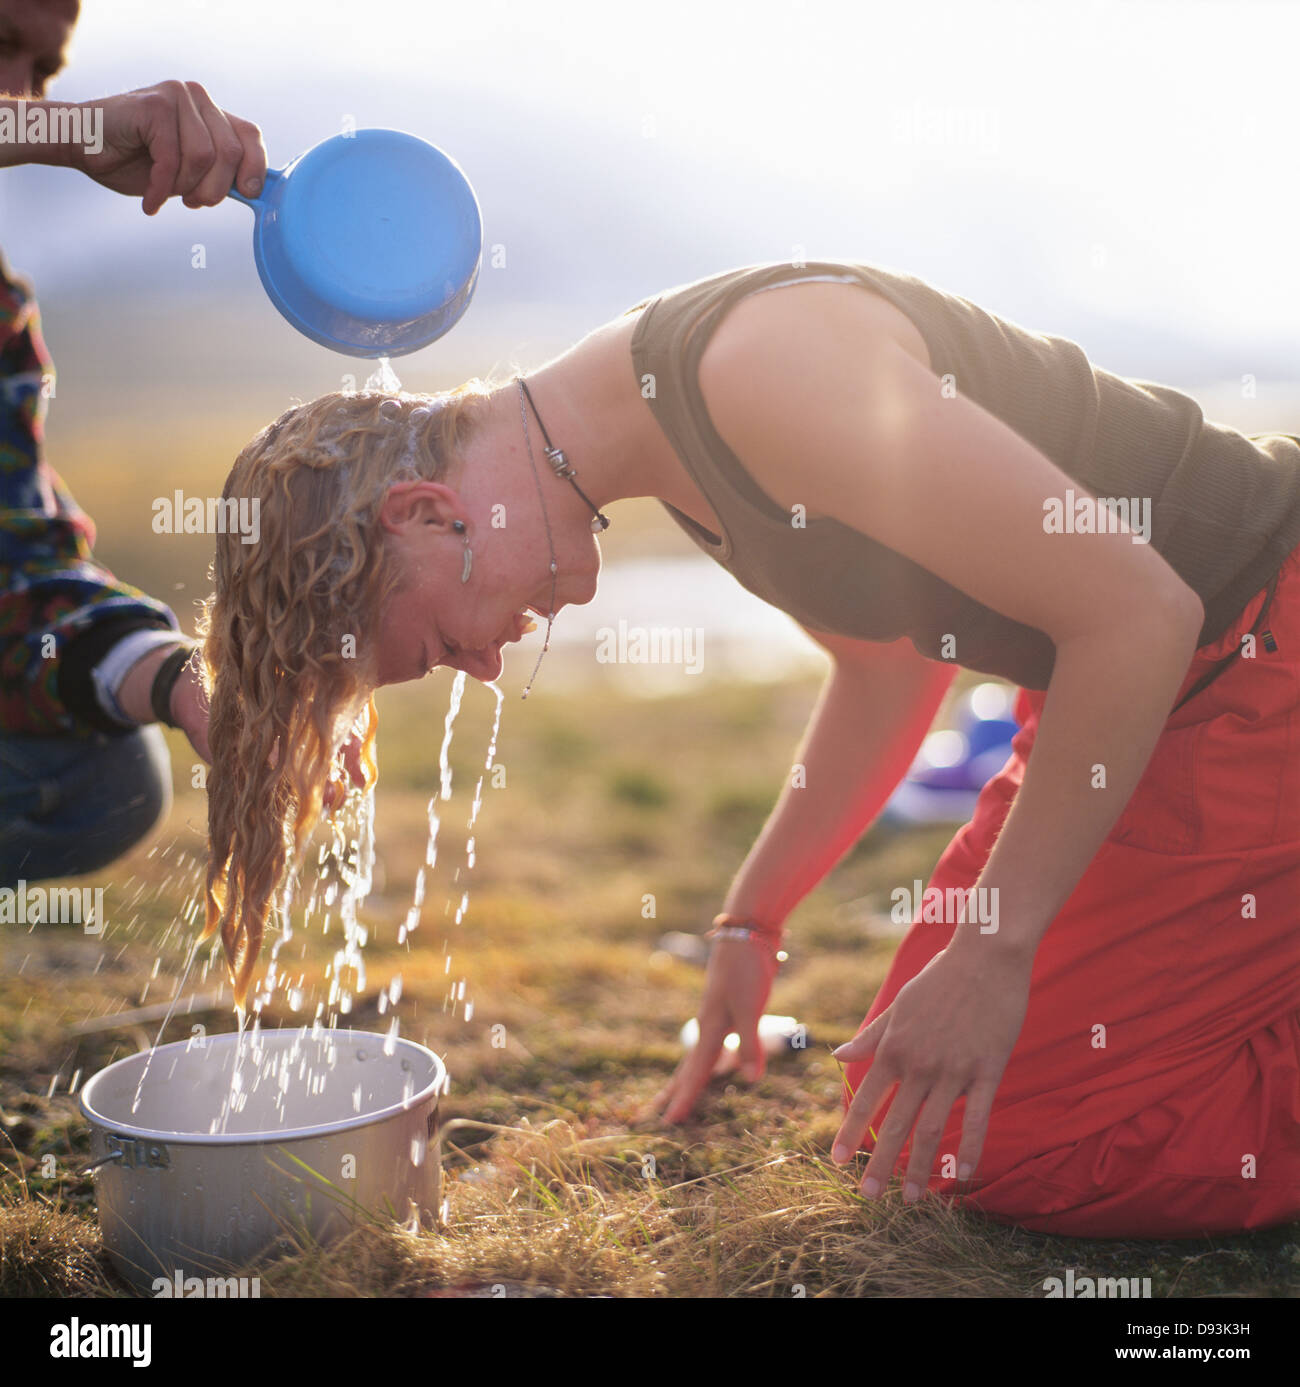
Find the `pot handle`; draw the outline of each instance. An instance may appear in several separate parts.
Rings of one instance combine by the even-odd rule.
[[[167,1169],[171,1166],[166,1144],[106,1131],[105,1136],[106,1144],[112,1149],[103,1157],[88,1167],[86,1174],[113,1160],[121,1160],[125,1169]]]
[[[267,168],[261,192],[255,197],[248,197],[232,186],[228,196],[250,207],[257,213],[265,209],[267,197],[275,182],[284,176],[284,170],[279,170]]]
[[[112,1161],[118,1160],[122,1159],[124,1152],[120,1149],[112,1152],[89,1165],[81,1172],[82,1176],[91,1174],[100,1167]]]

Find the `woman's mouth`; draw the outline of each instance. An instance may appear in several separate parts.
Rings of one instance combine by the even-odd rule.
[[[512,615],[506,632],[496,640],[477,650],[450,647],[446,656],[437,663],[462,668],[479,678],[496,677],[491,671],[500,663],[503,645],[521,640],[523,636],[537,630],[538,626],[531,613],[541,614],[536,607],[529,604]],[[429,669],[427,644],[422,650],[422,656]]]

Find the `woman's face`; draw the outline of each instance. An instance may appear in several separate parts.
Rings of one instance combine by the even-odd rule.
[[[457,509],[453,494],[434,483],[413,484],[415,494],[386,509],[385,534],[386,561],[398,566],[398,585],[381,607],[374,632],[377,683],[381,685],[423,678],[433,668],[446,665],[486,682],[498,679],[503,669],[502,648],[526,635],[533,613],[544,622],[551,598],[548,554],[520,552],[503,531],[479,531],[469,537],[474,556],[469,582],[461,583],[467,536],[452,529]],[[596,565],[584,572],[562,563],[555,596],[556,610],[571,602],[586,603],[594,594],[600,554],[593,541]],[[364,639],[357,637],[358,654]]]
[[[461,670],[484,682],[496,679],[503,671],[502,646],[519,640],[526,631],[530,617],[504,595],[480,592],[471,598],[460,583],[458,573],[449,576],[438,567],[413,566],[383,606],[377,625],[378,683],[382,685],[423,678],[432,668],[442,665]]]

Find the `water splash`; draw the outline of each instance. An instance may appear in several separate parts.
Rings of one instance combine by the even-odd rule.
[[[330,1058],[312,1059],[298,1046],[291,1060],[268,1049],[262,1038],[262,1009],[280,993],[291,1012],[302,1013],[302,1037],[319,1036],[325,1027],[345,1026],[355,1000],[367,987],[364,951],[369,932],[357,913],[371,888],[375,868],[374,789],[354,790],[327,823],[328,837],[305,870],[308,900],[297,932],[290,915],[299,873],[291,871],[268,922],[272,945],[265,979],[245,1011],[239,1013],[235,1058],[230,1081],[210,1131],[226,1131],[233,1116],[244,1111],[260,1089],[285,1122],[289,1094],[313,1096],[325,1091],[333,1065]],[[397,936],[400,944],[417,925],[429,884],[427,874],[436,866],[442,802],[452,797],[451,742],[463,701],[468,676],[458,671],[451,689],[438,760],[439,783],[428,803],[429,841],[414,889],[414,904]],[[304,972],[283,953],[293,938],[304,939],[317,916],[324,935],[336,921],[343,937],[327,968],[328,996],[319,1001]],[[496,684],[489,684],[496,700],[487,753],[475,785],[467,823],[465,873],[475,869],[475,830],[482,808],[484,783],[495,761],[505,696]],[[387,1014],[381,1052],[393,1056],[400,1036],[400,1021],[395,1012],[403,991],[400,971],[376,995],[379,1014]],[[443,1011],[461,1009],[465,1021],[473,1015],[473,1003],[466,998],[467,978],[451,975],[450,940],[443,940],[448,985]],[[194,939],[172,1004],[181,997],[200,950]],[[471,893],[463,886],[448,895],[448,914],[453,894],[460,896],[455,922],[463,920]],[[192,924],[200,912],[198,892],[183,913]],[[150,1075],[152,1052],[143,1067],[134,1107]],[[203,967],[210,966],[217,953],[215,946]]]
[[[449,751],[454,721],[460,709],[467,677],[464,671],[458,671],[454,680],[449,707],[444,726],[444,736],[439,758],[441,798],[445,800],[450,799],[452,788],[452,775],[449,759]]]
[[[170,1000],[170,1004],[141,1072],[132,1104],[132,1112],[136,1113],[140,1104],[144,1085],[155,1054],[185,986],[191,968],[202,944],[200,937],[196,934],[192,941],[184,970]],[[155,962],[155,976],[158,969]]]
[[[386,356],[379,358],[375,369],[367,378],[363,387],[366,393],[375,392],[390,394],[398,394],[401,390],[401,384],[392,367],[390,359]]]
[[[473,869],[475,862],[475,839],[473,832],[482,804],[482,790],[485,777],[492,767],[494,761],[498,739],[504,700],[504,695],[497,683],[493,682],[488,685],[494,693],[496,700],[494,720],[483,771],[479,774],[467,827],[469,835],[467,839],[467,869]]]
[[[413,904],[398,932],[398,944],[405,943],[410,933],[418,927],[426,890],[427,874],[437,863],[437,843],[441,821],[437,808],[439,799],[449,799],[452,791],[452,774],[449,756],[455,721],[459,713],[468,677],[464,671],[458,671],[453,682],[448,710],[444,724],[444,733],[439,755],[440,790],[428,802],[427,810],[429,830],[425,862],[418,871],[413,896]]]
[[[492,689],[496,700],[493,723],[484,764],[477,780],[467,826],[465,875],[473,870],[476,860],[476,842],[474,830],[482,804],[483,783],[494,762],[505,695],[494,681],[487,686]],[[473,1002],[467,1002],[465,997],[466,979],[460,979],[444,998],[444,1012],[450,1008],[454,1013],[457,1003],[461,1005],[464,1020],[468,1021],[473,1015]],[[470,889],[466,884],[462,889],[453,920],[454,925],[459,926],[467,914],[470,897]],[[462,869],[458,866],[453,877],[453,887],[460,882]],[[450,971],[450,954],[446,960],[448,974]]]
[[[487,686],[493,689],[496,700],[493,726],[483,770],[478,777],[467,827],[465,872],[471,871],[475,863],[475,839],[473,831],[482,803],[482,788],[484,779],[494,760],[499,731],[504,695],[494,682]],[[469,888],[462,887],[460,898],[452,924],[459,926],[467,913],[469,901]],[[464,1001],[463,986],[458,999],[454,988],[444,996],[443,1010],[447,1012],[449,1003]],[[450,974],[451,957],[444,939],[445,971]],[[453,889],[460,881],[462,868],[458,866],[453,876]],[[468,1004],[465,1016],[466,1021],[472,1014],[472,1004]],[[444,913],[449,915],[451,902],[449,897]]]
[[[368,938],[368,931],[357,917],[358,907],[368,895],[372,886],[374,862],[374,785],[357,797],[349,796],[348,804],[355,806],[353,815],[339,814],[331,823],[333,853],[343,887],[341,895],[336,896],[344,937],[343,947],[335,953],[330,970],[332,981],[326,1005],[338,1004],[340,1013],[345,1015],[351,1012],[355,993],[364,991],[367,982],[362,951]],[[352,985],[345,983],[345,974],[353,974]]]

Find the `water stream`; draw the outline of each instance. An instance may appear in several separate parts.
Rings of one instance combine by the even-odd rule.
[[[299,1045],[276,1058],[260,1042],[263,1012],[279,992],[293,1014],[312,1010],[310,1022],[303,1016],[303,1033],[317,1036],[326,1028],[346,1027],[356,999],[367,991],[364,950],[370,933],[358,914],[373,885],[375,861],[375,787],[352,790],[324,825],[325,840],[302,872],[290,868],[268,921],[269,955],[264,978],[250,1001],[249,1013],[239,1012],[236,1056],[230,1085],[210,1131],[224,1131],[229,1120],[263,1084],[273,1085],[277,1108],[293,1082],[313,1093],[322,1091],[329,1072],[313,1073]],[[436,866],[443,805],[452,798],[453,782],[450,749],[468,678],[459,670],[452,683],[438,758],[438,785],[427,806],[428,834],[425,856],[415,878],[411,904],[396,931],[397,944],[411,948],[410,937],[420,924],[431,874]],[[467,914],[470,895],[468,879],[476,864],[476,827],[482,806],[484,782],[495,761],[504,699],[501,688],[492,682],[495,706],[486,757],[476,783],[468,817],[465,860],[454,872],[444,912],[450,916],[453,896],[458,894],[453,923],[460,926]],[[309,981],[306,968],[289,962],[288,947],[297,939],[301,945],[316,922],[325,937],[336,924],[343,937],[324,971],[325,990]],[[141,1075],[133,1107],[137,1108],[157,1046],[190,977],[200,946],[196,938],[190,947],[166,1017]],[[443,1011],[463,1005],[463,1020],[472,1018],[474,1004],[466,999],[467,978],[451,979],[450,938],[442,942],[448,987]],[[395,394],[402,388],[387,358],[380,359],[364,390]],[[381,1016],[396,1007],[404,990],[400,969],[376,998]],[[399,1017],[393,1011],[384,1032],[383,1053],[393,1055],[400,1033]],[[192,927],[202,906],[202,891],[195,890],[182,915]],[[294,898],[305,885],[298,930],[294,925]],[[203,977],[220,951],[212,948],[202,967]],[[190,1045],[202,1045],[202,1027],[195,1027]]]

